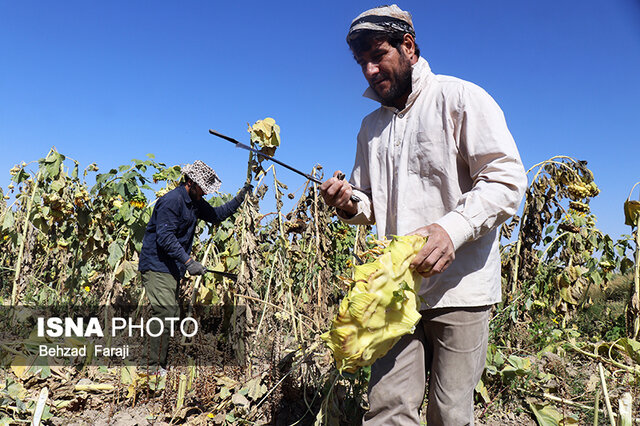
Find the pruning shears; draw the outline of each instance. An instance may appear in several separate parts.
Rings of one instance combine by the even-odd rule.
[[[322,184],[323,182],[319,179],[309,174],[303,172],[289,165],[278,160],[271,156],[267,155],[252,147],[242,143],[235,139],[210,129],[209,133],[215,136],[219,137],[235,144],[237,148],[241,148],[252,152],[267,160],[274,162],[300,175],[317,184]],[[351,201],[356,202],[360,201],[360,198],[353,194],[351,196]],[[353,185],[350,186],[354,189],[364,192],[364,190]],[[343,173],[342,177],[338,179],[344,179]]]

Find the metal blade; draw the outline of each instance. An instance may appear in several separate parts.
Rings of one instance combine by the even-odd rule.
[[[270,156],[260,152],[260,151],[240,142],[235,139],[210,129],[209,132],[211,134],[219,137],[233,143],[238,147],[255,153],[260,156],[270,161],[272,161],[296,173],[303,176],[314,183],[320,184],[324,183],[321,180],[309,174],[303,172],[297,169]],[[356,196],[352,194],[352,201],[360,201],[360,199]],[[352,185],[354,189],[364,192],[363,190],[359,188]]]
[[[225,277],[235,280],[237,279],[237,274],[230,273],[226,272],[213,270],[209,269],[206,269],[207,274],[208,273],[212,273]]]
[[[233,143],[238,147],[255,153],[260,156],[268,160],[276,163],[292,171],[305,177],[313,182],[318,184],[322,184],[322,181],[316,178],[293,167],[259,151],[230,137],[210,129],[209,132],[213,135],[217,136]]]

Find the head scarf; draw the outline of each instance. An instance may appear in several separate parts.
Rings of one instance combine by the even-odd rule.
[[[399,31],[403,33],[410,33],[415,39],[415,32],[410,13],[400,9],[396,4],[388,6],[383,6],[370,9],[362,13],[353,20],[350,26],[346,42],[350,43],[353,39],[357,37],[358,33],[365,30],[384,32],[392,32]]]

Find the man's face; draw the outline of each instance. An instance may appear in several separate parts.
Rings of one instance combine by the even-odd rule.
[[[411,62],[409,58],[403,51],[402,45],[399,50],[390,45],[387,41],[373,41],[369,50],[354,57],[361,67],[364,75],[370,86],[382,100],[384,105],[403,106],[411,89]]]
[[[189,188],[189,195],[192,200],[197,201],[203,198],[204,192],[198,184],[194,182],[193,181]]]

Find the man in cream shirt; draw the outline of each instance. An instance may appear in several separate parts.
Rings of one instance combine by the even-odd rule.
[[[403,337],[387,355],[373,364],[369,387],[370,409],[362,419],[365,425],[420,424],[419,411],[424,398],[425,382],[429,371],[428,425],[456,425],[473,424],[473,391],[484,369],[488,336],[488,323],[491,306],[501,300],[500,258],[497,227],[516,212],[528,182],[514,141],[508,129],[502,112],[494,100],[480,87],[456,78],[434,74],[417,46],[411,15],[393,5],[371,9],[358,16],[350,26],[347,41],[369,85],[364,95],[382,104],[364,119],[358,137],[355,163],[349,183],[337,178],[339,171],[321,185],[320,190],[327,204],[336,207],[341,220],[354,224],[376,224],[380,236],[418,234],[430,237],[411,265],[424,277],[419,294],[423,298],[422,319],[414,333]],[[364,192],[354,190],[351,185],[362,188]],[[353,193],[360,201],[352,201]]]

